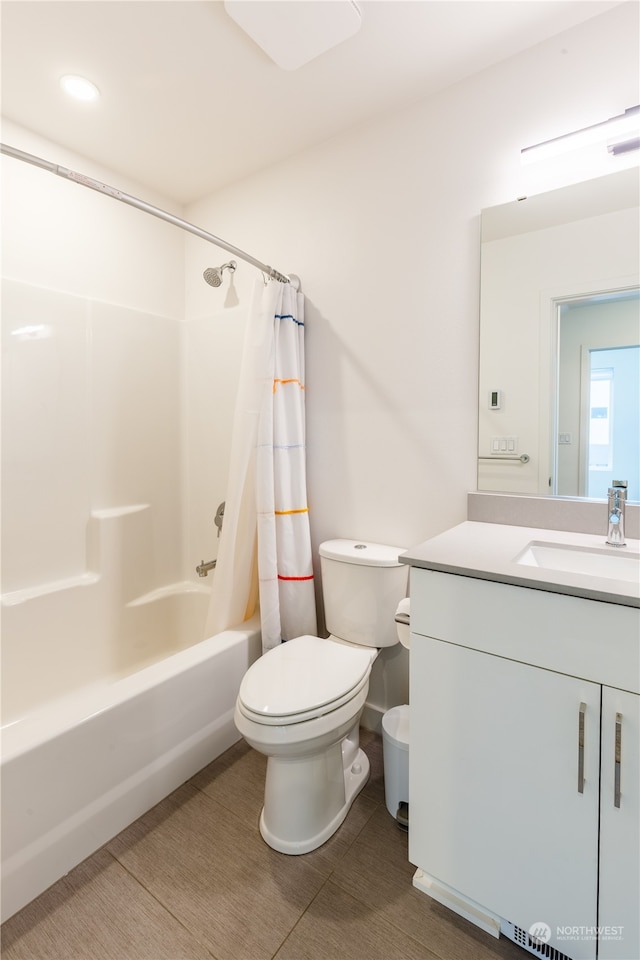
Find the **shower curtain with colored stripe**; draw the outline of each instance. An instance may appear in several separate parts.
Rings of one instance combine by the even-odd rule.
[[[207,627],[208,636],[245,621],[255,610],[259,583],[263,652],[292,637],[317,631],[309,517],[306,490],[304,330],[304,296],[291,284],[257,281],[248,318],[234,422],[231,460],[224,520]]]

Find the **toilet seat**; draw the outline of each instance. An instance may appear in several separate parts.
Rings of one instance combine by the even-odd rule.
[[[305,635],[282,644],[258,659],[249,669],[242,680],[238,698],[238,707],[243,715],[257,723],[272,725],[283,725],[302,722],[331,712],[355,697],[368,682],[371,665],[377,653],[375,649]]]

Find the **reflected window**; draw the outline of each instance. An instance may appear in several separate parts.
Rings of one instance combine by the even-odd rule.
[[[640,348],[637,343],[640,330],[640,293],[636,288],[558,301],[558,404],[556,430],[556,485],[554,491],[560,495],[604,499],[613,479],[628,480],[629,499],[638,500],[640,492]]]
[[[613,478],[628,480],[631,499],[638,499],[638,465],[640,458],[639,400],[640,394],[640,346],[589,350],[590,367],[587,482],[587,497],[604,498]]]
[[[589,470],[613,470],[612,419],[613,368],[593,368],[595,350],[591,354],[590,407],[589,434]]]

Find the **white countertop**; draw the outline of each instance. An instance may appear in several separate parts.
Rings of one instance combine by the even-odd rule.
[[[399,560],[412,566],[477,578],[490,580],[629,606],[640,607],[640,561],[638,564],[638,576],[631,579],[622,579],[527,564],[518,561],[530,544],[565,546],[592,553],[613,554],[612,565],[619,559],[640,560],[640,540],[627,540],[627,546],[617,548],[605,545],[605,535],[584,534],[546,529],[467,521],[413,548],[400,556]]]

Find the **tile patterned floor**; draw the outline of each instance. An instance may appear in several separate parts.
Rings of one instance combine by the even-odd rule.
[[[362,745],[371,759],[372,776],[339,831],[321,848],[300,858],[277,854],[263,842],[256,827],[262,804],[265,758],[239,742],[2,926],[2,960],[526,960],[528,954],[507,940],[492,938],[411,887],[414,869],[407,860],[407,836],[396,825],[384,805],[381,739],[363,730]]]

